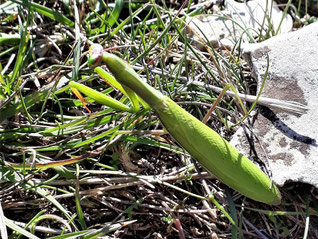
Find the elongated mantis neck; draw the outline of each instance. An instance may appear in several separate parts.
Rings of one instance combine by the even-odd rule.
[[[102,58],[102,62],[105,63],[108,68],[119,82],[132,90],[139,96],[148,104],[151,106],[155,106],[161,103],[164,97],[162,93],[153,88],[141,79],[139,76],[130,66],[117,56],[104,52]]]

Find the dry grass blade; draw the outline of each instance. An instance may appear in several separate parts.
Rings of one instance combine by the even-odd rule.
[[[35,230],[33,231],[46,233],[52,235],[56,234],[59,235],[63,232],[61,229],[51,228],[43,226],[35,226],[32,228]],[[14,221],[14,225],[15,224],[19,226],[24,228],[27,227],[27,224],[22,222]],[[28,229],[31,229],[31,226],[28,226]]]
[[[257,102],[257,104],[272,108],[289,113],[300,115],[304,114],[308,111],[308,107],[305,105],[298,102],[282,100],[264,97],[260,96]],[[223,88],[219,87],[199,81],[194,80],[186,83],[189,85],[193,85],[207,89],[213,91],[217,93],[221,93],[223,89]],[[256,100],[257,96],[240,93],[237,93],[237,95],[241,100],[252,103]],[[157,74],[163,74],[172,78],[176,77],[174,76],[176,75],[172,75],[167,72],[154,69],[150,71]],[[225,94],[232,97],[236,97],[235,93],[232,91],[226,91]],[[181,76],[177,78],[182,81],[187,81],[189,80],[185,77]],[[134,66],[134,69],[138,70],[142,70],[145,68],[137,66]]]
[[[260,96],[257,102],[257,104],[272,108],[278,109],[278,110],[286,112],[300,115],[305,114],[308,110],[307,106],[297,102],[291,101],[282,100],[269,98]],[[219,93],[224,89],[215,86],[206,84],[202,82],[194,81],[191,84],[205,88]],[[243,100],[249,102],[253,103],[256,100],[257,96],[249,95],[247,94],[237,93],[238,97]],[[235,93],[231,91],[228,91],[224,94],[232,97],[235,97]]]

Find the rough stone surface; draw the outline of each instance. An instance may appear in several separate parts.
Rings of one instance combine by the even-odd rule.
[[[274,109],[260,108],[253,126],[253,134],[249,131],[242,128],[238,130],[231,142],[235,146],[245,155],[256,156],[269,166],[272,173],[273,182],[281,186],[287,182],[299,182],[308,183],[318,187],[318,124],[318,63],[317,59],[318,53],[318,23],[314,23],[297,31],[274,37],[261,43],[255,44],[248,44],[243,46],[243,56],[249,63],[260,86],[263,79],[267,63],[267,53],[269,57],[269,76],[266,81],[262,96],[279,99],[296,101],[307,105],[309,110],[303,115],[297,116],[279,112]],[[252,136],[247,138],[246,134]]]
[[[270,12],[272,1],[268,1],[269,5],[266,7],[266,1],[262,0],[253,0],[246,3],[239,3],[232,0],[225,0],[225,10],[221,11],[218,15],[199,15],[199,16],[187,19],[189,26],[203,39],[208,41],[214,48],[225,47],[230,49],[242,38],[243,42],[250,42],[260,34],[265,35],[265,34],[270,24],[273,32],[277,32],[281,20],[283,16],[283,11],[280,10],[275,2],[273,2],[273,7]],[[279,33],[285,33],[291,31],[293,24],[292,17],[288,14],[286,14],[281,24]],[[194,45],[202,51],[204,47],[200,41],[194,36]],[[267,17],[264,21],[265,13]],[[267,19],[271,19],[269,23]],[[249,32],[249,36],[245,33]]]

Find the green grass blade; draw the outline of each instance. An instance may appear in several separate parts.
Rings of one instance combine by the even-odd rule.
[[[14,141],[22,136],[28,134],[26,133],[10,132],[5,133],[1,132],[0,133],[0,141],[4,142],[2,141],[7,140]]]
[[[4,3],[0,5],[0,13],[1,15],[4,14],[12,13],[12,9],[16,8],[16,4],[14,3],[11,2],[13,1],[1,1],[0,3],[4,2]]]
[[[63,15],[51,9],[39,4],[32,2],[30,2],[30,7],[36,11],[37,12],[45,16],[57,21],[62,24],[65,25],[72,26],[70,27],[74,26],[74,22],[69,19]],[[16,0],[12,0],[12,2],[16,3],[25,7],[28,8],[28,4],[24,1]]]
[[[137,62],[148,54],[149,54],[150,51],[163,39],[174,24],[177,17],[176,15],[170,22],[168,25],[156,40],[141,54],[134,59],[130,64],[133,65],[137,63]]]
[[[46,136],[52,136],[63,135],[72,133],[77,132],[80,130],[93,128],[96,127],[102,126],[109,123],[110,121],[115,120],[120,116],[118,115],[108,115],[104,116],[101,114],[106,113],[110,113],[114,111],[111,109],[106,109],[106,110],[99,113],[102,117],[98,117],[89,119],[86,117],[82,117],[84,118],[77,119],[69,123],[45,130],[41,133],[41,135]]]
[[[108,225],[101,229],[97,230],[94,232],[82,238],[85,239],[90,239],[101,238],[101,236],[105,235],[113,231],[119,230],[119,229],[135,222],[136,222],[136,220],[132,220],[132,221],[121,222],[112,224],[108,224]]]
[[[210,69],[207,65],[206,62],[203,61],[197,52],[185,38],[181,31],[177,28],[176,29],[177,31],[179,36],[182,40],[183,41],[185,42],[187,46],[198,60],[199,60],[202,65],[207,71],[209,74],[218,85],[220,85],[220,84],[216,76],[212,73]]]
[[[3,120],[7,119],[23,111],[23,106],[21,102],[16,103],[11,105],[8,105],[3,109],[0,110],[0,122]],[[24,98],[24,103],[26,107],[27,108],[28,108],[39,102],[43,101],[45,99],[49,92],[49,90],[46,90],[42,92],[37,91],[30,95],[29,95]]]
[[[79,69],[81,52],[81,42],[80,31],[79,26],[80,22],[78,10],[76,5],[76,1],[74,1],[74,9],[75,23],[76,21],[75,28],[75,37],[76,45],[74,51],[74,55],[73,64],[74,66],[72,72],[72,79],[73,81],[77,81]]]
[[[63,131],[68,128],[75,127],[78,125],[85,123],[87,120],[87,118],[80,118],[82,119],[75,120],[71,122],[60,126],[45,130],[42,132],[40,133],[45,136],[54,135],[60,135],[64,133]],[[54,133],[55,132],[57,133]]]
[[[47,238],[48,239],[72,239],[83,238],[81,237],[91,232],[88,230],[84,230],[86,231],[81,231],[72,233],[68,233],[63,235],[55,236]]]
[[[20,88],[19,91],[19,95],[21,104],[24,112],[28,119],[29,123],[32,123],[33,119],[32,121],[32,117],[29,113],[24,101],[24,96],[23,98]]]
[[[29,24],[28,23],[30,19],[30,14],[28,14],[28,17],[24,27],[20,20],[19,23],[21,31],[20,34],[21,35],[18,54],[17,57],[13,72],[11,78],[9,82],[11,84],[20,76],[22,68],[22,62],[25,55],[26,49],[28,44],[29,38],[28,30],[27,29]],[[18,87],[13,87],[16,88]]]
[[[43,210],[39,212],[27,223],[26,224],[24,227],[25,231],[26,230],[31,227],[32,223],[39,217],[46,212],[44,211],[46,210]],[[17,239],[20,239],[21,238],[21,234],[20,234]],[[33,233],[32,230],[33,229],[30,229],[31,233]]]
[[[156,147],[163,149],[165,149],[175,153],[182,154],[187,154],[182,148],[169,144],[161,142],[160,142],[157,140],[149,138],[142,138],[138,136],[129,135],[129,136],[124,135],[123,138],[128,141],[133,142],[137,145],[144,145]]]
[[[237,213],[233,199],[231,193],[230,193],[228,188],[225,189],[225,190],[227,198],[229,205],[230,211],[230,215],[233,220],[235,223],[235,225],[238,225]],[[238,227],[233,225],[232,226],[232,232],[231,239],[237,239],[238,237]]]
[[[3,57],[3,56],[8,54],[12,54],[12,52],[15,52],[19,47],[19,45],[16,45],[12,47],[7,49],[7,50],[2,51],[0,54],[0,58]],[[17,43],[19,43],[18,41]]]
[[[279,31],[281,27],[281,25],[283,21],[284,20],[288,10],[292,2],[292,0],[289,0],[287,3],[285,9],[284,7],[284,11],[283,14],[279,23],[279,25],[277,29],[274,29],[277,35],[278,33],[279,35]]]
[[[16,183],[21,181],[21,178],[18,173],[11,168],[10,168],[6,166],[0,165],[0,182],[7,182]],[[4,164],[2,157],[0,161],[2,165],[3,164]]]
[[[20,42],[21,36],[17,34],[10,34],[0,33],[0,44],[7,44],[14,45],[19,43]]]
[[[11,220],[5,217],[4,219],[7,226],[8,227],[12,229],[12,230],[17,232],[23,235],[28,238],[33,239],[40,239],[40,238],[34,235],[17,225]]]
[[[122,0],[116,0],[115,3],[115,7],[111,13],[109,17],[108,21],[107,21],[110,27],[114,25],[118,18],[123,7],[124,3],[124,1]]]
[[[114,134],[119,128],[119,126],[115,127],[94,137],[90,138],[89,139],[76,144],[71,148],[76,148],[84,146],[92,143],[98,140],[106,137],[110,135],[110,134]]]
[[[28,181],[28,185],[26,185],[28,189],[40,195],[44,198],[45,198],[50,202],[65,215],[67,219],[71,220],[72,218],[71,216],[63,206],[51,195],[46,191],[40,187],[36,187],[32,181]],[[76,228],[75,224],[73,223],[72,225]]]
[[[79,183],[79,172],[80,170],[78,164],[76,164],[76,190],[75,197],[76,207],[77,213],[81,227],[84,230],[88,229],[87,228],[83,212],[81,204],[80,186]]]
[[[128,17],[117,26],[101,44],[102,46],[103,42],[105,42],[107,41],[119,32],[126,24],[130,22],[132,16],[133,17],[134,17],[138,15],[143,9],[144,8],[141,8],[137,10],[133,13],[133,15]]]

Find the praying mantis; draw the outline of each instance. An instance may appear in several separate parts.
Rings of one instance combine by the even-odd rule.
[[[90,98],[101,104],[106,105],[114,109],[134,113],[139,111],[141,105],[147,109],[151,108],[159,118],[162,124],[172,137],[196,160],[208,171],[214,175],[225,184],[251,199],[271,205],[278,205],[281,201],[281,196],[278,189],[267,175],[229,143],[213,130],[179,106],[172,100],[143,81],[130,65],[120,58],[110,53],[104,51],[102,46],[98,44],[94,44],[90,47],[88,63],[102,78],[106,80],[131,100],[132,108],[110,97],[81,84],[77,83],[73,81],[68,84],[78,98],[83,99],[81,92]],[[112,76],[100,67],[101,64],[105,64],[113,76]]]

